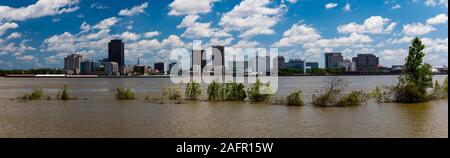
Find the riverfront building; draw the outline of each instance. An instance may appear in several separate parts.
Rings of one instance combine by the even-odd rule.
[[[97,74],[99,66],[100,66],[100,63],[95,61],[84,61],[80,63],[80,74],[85,75],[92,75]]]
[[[325,68],[338,68],[342,67],[343,62],[344,64],[344,59],[342,55],[342,53],[339,53],[335,52],[333,53],[325,53]]]
[[[119,68],[118,63],[114,62],[105,62],[104,65],[104,74],[109,76],[118,75],[119,73]]]
[[[356,65],[356,71],[361,72],[367,72],[376,71],[378,70],[379,62],[379,58],[377,57],[373,54],[358,54],[357,57],[355,57],[354,56],[353,61]]]
[[[124,52],[125,48],[124,44],[121,40],[115,39],[117,40],[111,40],[108,44],[108,61],[110,62],[114,62],[118,63],[119,67],[122,68],[125,66],[125,61]]]
[[[162,62],[157,62],[155,63],[154,64],[154,69],[158,71],[158,73],[164,73],[165,71],[165,64]]]
[[[66,74],[71,75],[75,75],[80,74],[80,68],[81,62],[83,59],[81,55],[76,54],[72,54],[64,58],[64,70]]]

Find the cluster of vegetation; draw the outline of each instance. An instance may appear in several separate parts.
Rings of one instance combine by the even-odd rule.
[[[382,89],[378,87],[372,92],[372,96],[375,97],[378,102],[386,102],[409,103],[414,103],[425,102],[434,99],[447,97],[448,93],[446,89],[446,82],[442,87],[437,81],[433,86],[433,74],[431,70],[431,65],[423,63],[423,59],[425,55],[424,51],[425,47],[420,39],[416,37],[412,42],[412,44],[409,48],[408,58],[407,56],[406,61],[405,65],[406,69],[399,77],[399,81],[395,86],[386,87]],[[429,90],[430,90],[431,88],[431,94]]]
[[[181,94],[180,90],[178,86],[173,86],[175,87],[169,87],[164,89],[163,92],[163,97],[168,99],[171,100],[181,100],[182,97]]]
[[[244,101],[247,96],[246,92],[245,91],[245,86],[241,83],[227,83],[223,84],[213,81],[212,83],[208,85],[207,93],[208,95],[208,100],[211,101]]]
[[[116,91],[116,98],[119,100],[131,100],[135,99],[135,94],[131,89],[127,88],[117,88]]]
[[[303,72],[304,74],[303,69],[293,68],[280,68],[278,71],[278,75],[281,76],[290,76],[298,74],[303,74]]]
[[[38,69],[20,70],[0,70],[0,76],[4,76],[14,74],[63,74],[64,72],[63,70],[59,69],[41,68],[42,69]]]
[[[69,90],[67,85],[64,85],[64,87],[62,91],[58,91],[57,95],[57,99],[64,100],[70,100],[69,91]]]
[[[346,86],[347,88],[348,83],[338,77],[334,77],[330,78],[325,82],[326,86],[318,93],[318,95],[314,94],[313,97],[313,105],[317,106],[326,107],[336,107],[355,106],[360,105],[364,103],[369,99],[369,95],[368,95],[362,91],[351,91],[351,92],[347,94],[343,93],[345,88]]]
[[[43,91],[40,89],[34,89],[31,94],[26,94],[20,97],[19,98],[19,99],[30,100],[36,100],[41,99],[44,95]]]
[[[252,102],[264,102],[269,100],[272,95],[270,94],[272,94],[270,90],[270,86],[269,84],[265,84],[257,80],[255,84],[251,87],[247,91],[249,99]]]
[[[303,100],[302,99],[302,91],[299,90],[299,91],[294,92],[290,94],[290,95],[286,97],[288,107],[289,106],[303,106],[304,104]]]
[[[198,99],[201,94],[201,89],[200,84],[193,81],[192,81],[186,85],[186,87],[185,96],[186,100],[198,100]]]

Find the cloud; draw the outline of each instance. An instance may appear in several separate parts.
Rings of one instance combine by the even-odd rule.
[[[336,7],[339,5],[336,3],[328,3],[325,5],[325,9],[331,9]]]
[[[437,6],[438,5],[445,7],[449,8],[448,7],[448,0],[425,0],[425,2],[424,2],[426,6],[433,7]]]
[[[398,23],[392,22],[394,23],[390,23],[391,21],[390,19],[381,17],[382,16],[372,16],[365,20],[363,24],[359,25],[361,24],[352,23],[345,25],[339,25],[337,29],[339,33],[354,33],[354,32],[358,33],[379,34],[386,33],[390,33],[394,29],[397,24]]]
[[[110,17],[112,18],[108,18],[103,20],[99,23],[97,25],[93,26],[93,28],[100,29],[107,29],[117,23],[120,19],[119,19],[115,17]]]
[[[60,14],[72,12],[77,10],[80,8],[77,6],[80,0],[40,0],[33,4],[25,7],[15,8],[7,6],[0,6],[0,20],[4,20],[23,21],[29,19],[37,18],[45,16],[49,16],[58,15]]]
[[[436,31],[436,30],[433,26],[427,25],[425,25],[421,23],[414,23],[412,24],[407,24],[403,26],[403,33],[406,35],[412,36],[423,35],[427,34],[431,32]]]
[[[19,25],[16,23],[12,22],[8,22],[1,24],[1,21],[0,24],[0,36],[2,36],[6,31],[10,29],[14,29],[18,27]]]
[[[144,33],[144,37],[149,38],[157,36],[161,35],[160,34],[160,32],[156,31],[152,31],[154,32],[148,32]]]
[[[93,3],[93,5],[92,3],[90,7],[94,9],[102,10],[105,9],[109,9],[109,7],[101,4],[99,3]]]
[[[279,47],[283,47],[295,45],[300,45],[308,42],[315,41],[316,41],[321,38],[320,34],[312,27],[305,24],[297,23],[299,24],[294,24],[290,29],[284,32],[283,37],[283,38],[274,44],[274,46]]]
[[[141,13],[142,13],[146,12],[143,10],[146,9],[148,7],[148,3],[146,2],[138,6],[134,6],[133,8],[129,9],[124,9],[120,10],[119,15],[122,16],[132,16],[137,15]]]
[[[351,5],[348,3],[347,2],[343,9],[345,12],[350,12],[351,10]]]
[[[253,36],[260,35],[271,35],[276,32],[271,28],[278,23],[286,10],[285,6],[281,5],[276,7],[269,7],[272,1],[268,0],[244,0],[230,11],[224,14],[221,19],[219,24],[227,31],[237,31],[241,32],[240,38],[249,38]]]
[[[169,13],[169,15],[183,15],[196,14],[207,13],[211,12],[212,4],[213,3],[218,1],[220,0],[174,0],[169,6],[171,9]]]
[[[11,33],[9,36],[8,35],[6,39],[8,40],[20,38],[22,37],[22,34],[17,32],[13,32],[15,33]]]
[[[427,20],[426,23],[429,25],[431,25],[444,24],[448,22],[448,16],[445,14],[440,14],[436,16]]]
[[[125,40],[126,41],[134,41],[139,39],[140,38],[140,34],[139,36],[138,34],[126,31],[127,32],[122,33],[120,36],[120,38]]]
[[[391,7],[392,10],[399,9],[401,8],[401,5],[399,4],[397,4]]]

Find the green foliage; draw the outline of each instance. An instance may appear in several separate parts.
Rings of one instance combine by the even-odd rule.
[[[301,99],[302,95],[302,91],[299,90],[299,91],[294,92],[290,94],[290,95],[286,97],[288,107],[289,106],[303,106],[304,104],[303,100]]]
[[[69,100],[70,99],[69,94],[68,86],[66,85],[65,84],[62,92],[62,93],[60,97],[61,100]]]
[[[245,89],[245,86],[241,83],[227,83],[225,86],[225,91],[224,89],[225,96],[225,100],[230,101],[243,101],[247,97]]]
[[[249,89],[248,90],[248,94],[250,101],[255,102],[262,102],[267,101],[269,100],[271,96],[269,88],[270,88],[270,85],[268,84],[264,84],[259,81],[261,80],[257,80],[255,84]]]
[[[135,99],[135,95],[133,91],[131,89],[127,88],[117,88],[116,91],[116,98],[119,100],[131,100]]]
[[[318,106],[326,107],[329,106],[335,106],[338,101],[338,99],[343,91],[343,89],[348,85],[345,81],[338,77],[333,77],[326,80],[325,83],[326,86],[322,88],[318,95],[314,94],[313,97],[313,105]]]
[[[304,74],[303,69],[293,68],[280,68],[278,74],[280,76],[290,76],[298,74],[303,74],[303,72]]]
[[[63,70],[59,69],[41,68],[39,69],[21,70],[0,70],[0,76],[2,76],[14,74],[62,74],[64,73]]]
[[[224,99],[224,86],[222,84],[218,83],[215,81],[213,81],[213,82],[209,84],[207,89],[208,99],[210,101],[223,101]]]
[[[443,85],[443,93],[448,96],[448,77],[446,77],[446,78]]]
[[[40,89],[34,89],[31,94],[27,94],[21,97],[20,98],[20,99],[31,100],[36,100],[41,99],[44,95],[43,91]]]
[[[406,83],[402,84],[399,84],[391,89],[394,93],[394,102],[403,103],[415,103],[424,102],[428,100],[428,99],[427,95],[423,93],[417,85],[413,83]]]
[[[426,95],[426,89],[433,86],[432,78],[433,76],[431,69],[431,65],[427,64],[423,64],[423,59],[425,55],[424,51],[425,47],[422,43],[420,39],[416,37],[412,42],[412,44],[409,48],[409,52],[405,65],[406,69],[404,74],[400,76],[400,84],[404,84],[409,88],[413,88],[423,95]],[[411,98],[411,100],[416,100],[419,98]]]
[[[170,100],[181,100],[182,98],[180,90],[178,86],[173,86],[175,87],[169,87],[164,89],[163,92],[163,96],[167,97]]]
[[[327,75],[327,70],[322,68],[312,68],[308,73],[312,75]]]
[[[369,97],[367,94],[362,91],[353,91],[345,95],[339,99],[335,106],[342,107],[353,106],[357,106],[367,102],[367,101]]]
[[[186,85],[186,87],[185,96],[187,100],[198,100],[198,98],[201,94],[201,90],[200,85],[199,83],[196,83],[192,81]]]
[[[441,86],[438,81],[435,81],[435,83],[433,87],[433,89],[430,95],[429,96],[430,99],[440,99],[447,98],[448,96],[448,94],[445,87],[446,81],[443,82],[445,83]]]

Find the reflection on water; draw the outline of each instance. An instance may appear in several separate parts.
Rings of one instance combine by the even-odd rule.
[[[441,100],[428,103],[416,104],[378,104],[371,102],[362,106],[346,108],[319,108],[309,105],[302,107],[290,107],[279,105],[269,105],[231,102],[221,103],[200,102],[183,105],[159,104],[147,103],[142,99],[147,95],[160,95],[162,87],[169,86],[171,82],[167,79],[22,79],[0,78],[0,137],[448,137],[448,100]],[[305,92],[305,101],[310,102],[310,96],[319,88],[324,77],[282,77],[277,95],[284,96],[295,89],[300,88]],[[23,102],[14,101],[10,99],[31,91],[35,88],[41,88],[48,94],[55,95],[64,84],[68,84],[74,97],[86,98],[90,100],[75,100],[66,102],[53,100],[47,100]],[[357,89],[369,91],[378,85],[388,85],[395,82],[396,76],[356,76],[344,78],[352,83],[348,89]],[[114,92],[117,87],[131,87],[137,92],[138,100],[126,101],[114,101]],[[437,76],[436,79],[442,82],[445,76]]]

